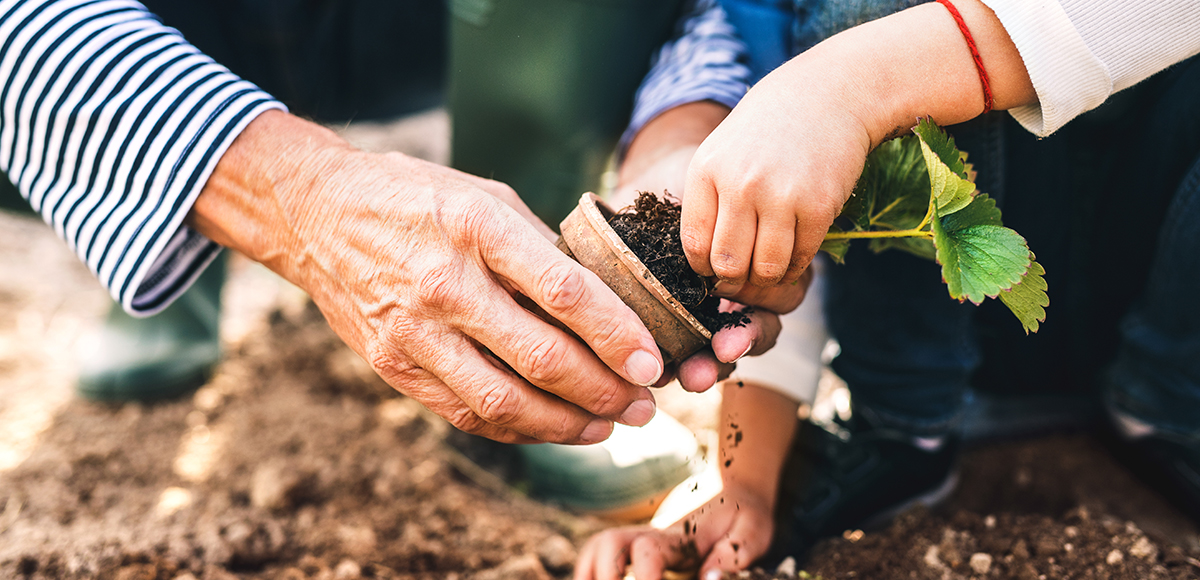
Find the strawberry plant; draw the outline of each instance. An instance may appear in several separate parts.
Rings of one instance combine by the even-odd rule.
[[[1021,235],[1002,225],[1000,210],[987,194],[976,191],[972,166],[966,162],[967,155],[956,148],[953,139],[929,119],[922,119],[910,135],[885,142],[869,155],[859,182],[820,248],[842,263],[852,239],[866,239],[874,252],[895,248],[938,262],[951,297],[978,305],[987,297],[1000,299],[1016,316],[1026,332],[1037,332],[1049,302],[1043,269]]]

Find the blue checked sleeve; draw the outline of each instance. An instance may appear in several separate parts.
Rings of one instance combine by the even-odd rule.
[[[711,100],[733,108],[749,87],[751,72],[746,63],[746,47],[728,20],[724,9],[714,0],[693,0],[681,19],[676,37],[662,46],[654,58],[651,69],[637,91],[631,122],[620,140],[619,151],[622,155],[634,135],[649,121],[663,112],[677,106],[691,102]]]

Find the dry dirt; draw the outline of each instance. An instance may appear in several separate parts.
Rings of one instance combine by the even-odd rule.
[[[447,443],[447,425],[384,385],[335,337],[302,294],[246,261],[233,260],[223,332],[227,355],[212,381],[190,398],[158,405],[98,405],[73,398],[73,351],[108,309],[107,296],[41,222],[0,214],[0,578],[95,578],[183,580],[242,578],[540,579],[569,576],[575,548],[604,522],[531,501],[472,464]],[[1200,541],[1195,527],[1131,477],[1086,435],[1068,434],[972,450],[965,456],[960,489],[943,509],[906,513],[888,529],[847,534],[818,546],[801,575],[829,578],[1200,578]],[[390,128],[362,127],[358,137],[374,148],[399,148],[444,161],[445,116],[437,113]]]

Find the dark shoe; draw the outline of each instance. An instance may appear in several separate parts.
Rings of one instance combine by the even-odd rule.
[[[139,319],[127,314],[115,304],[97,335],[81,340],[79,377],[76,390],[84,398],[101,401],[151,401],[175,398],[191,392],[206,382],[221,355],[219,336],[220,294],[224,279],[224,259],[217,259],[189,290],[163,311],[149,318]]]
[[[1108,438],[1113,454],[1141,480],[1161,493],[1178,508],[1200,525],[1200,437],[1179,435],[1161,430],[1126,413],[1110,407],[1109,411],[1112,422],[1112,430]]]
[[[825,429],[808,421],[802,421],[782,475],[776,537],[765,563],[770,566],[790,555],[801,560],[818,540],[854,529],[869,529],[886,524],[892,517],[918,504],[932,506],[944,499],[952,492],[957,482],[956,468],[960,442],[957,435],[921,438],[872,426],[858,416]]]

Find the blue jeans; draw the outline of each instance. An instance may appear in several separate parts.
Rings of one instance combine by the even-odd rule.
[[[896,251],[875,255],[861,247],[851,250],[845,265],[829,267],[826,305],[828,326],[843,348],[832,366],[850,386],[856,409],[893,427],[919,434],[941,434],[957,426],[973,388],[1016,394],[1049,391],[1074,394],[1100,402],[1101,389],[1110,409],[1120,410],[1161,429],[1200,438],[1200,305],[1192,295],[1200,290],[1200,57],[1195,57],[1123,92],[1044,140],[1036,139],[1004,113],[994,113],[949,129],[979,171],[978,187],[998,200],[1006,224],[1024,235],[1046,269],[1051,305],[1039,333],[1026,337],[1013,316],[995,299],[978,307],[950,300],[936,264]],[[787,58],[844,29],[925,0],[719,0],[750,49],[749,62],[757,75],[765,74]]]
[[[1006,224],[1023,234],[1045,268],[1051,299],[1047,320],[1036,335],[1025,336],[1011,314],[995,300],[978,307],[949,299],[936,265],[902,253],[852,250],[843,266],[830,268],[826,307],[830,329],[843,348],[833,367],[848,382],[856,407],[887,425],[920,434],[938,434],[955,427],[973,387],[1011,393],[1056,391],[1105,398],[1108,404],[1156,427],[1183,435],[1200,435],[1200,304],[1194,298],[1200,287],[1200,58],[1192,58],[1115,97],[1044,140],[1034,139],[1005,114],[997,113],[948,129],[977,166],[980,190],[997,197]]]

